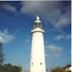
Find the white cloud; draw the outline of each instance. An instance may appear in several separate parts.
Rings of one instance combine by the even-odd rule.
[[[68,41],[71,37],[71,35],[57,35],[57,36],[53,38],[56,40],[66,39],[67,40],[68,38]]]
[[[0,31],[0,42],[5,43],[11,42],[14,38],[15,40],[15,36],[9,33],[8,30],[7,30],[2,31],[4,32]]]
[[[8,10],[14,12],[16,12],[16,8],[13,6],[7,3],[4,3],[2,6],[3,9]]]
[[[48,11],[52,11],[51,10],[53,6],[55,9],[56,5],[60,4],[57,2],[51,1],[53,2],[49,1],[50,2],[46,1],[42,2],[44,1],[23,1],[22,4],[21,12],[25,13],[36,14],[34,13],[39,14],[43,14],[44,16],[45,12],[48,16]]]
[[[56,23],[55,27],[57,28],[61,27],[66,26],[69,24],[70,24],[71,20],[70,22],[70,16],[67,14],[63,14],[65,15],[62,15]]]
[[[21,12],[25,14],[31,14],[29,15],[33,14],[31,15],[37,15],[37,14],[43,17],[45,18],[43,19],[45,19],[51,23],[51,25],[52,23],[55,28],[60,28],[66,26],[70,24],[70,6],[69,4],[66,8],[66,5],[65,8],[61,1],[23,1],[22,4]],[[64,9],[65,13],[61,14]]]
[[[54,45],[48,45],[47,48],[50,52],[50,54],[48,55],[58,57],[62,54],[63,49],[61,47]]]

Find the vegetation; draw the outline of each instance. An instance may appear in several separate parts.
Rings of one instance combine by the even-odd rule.
[[[10,64],[3,64],[5,65],[0,65],[0,72],[21,72],[22,70],[22,68],[21,67]],[[69,64],[63,67],[56,67],[51,69],[51,72],[70,72],[72,71],[66,70],[66,69],[72,66]],[[48,72],[48,70],[46,71]]]
[[[0,65],[0,72],[21,72],[22,68],[21,70],[21,67],[16,66],[9,64],[3,64],[5,65]]]
[[[72,72],[70,70],[66,70],[72,65],[67,64],[69,65],[67,65],[63,67],[59,67],[53,68],[52,67],[51,72]]]

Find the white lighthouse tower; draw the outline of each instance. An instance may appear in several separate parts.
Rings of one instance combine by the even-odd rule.
[[[39,17],[40,16],[36,16],[36,18],[34,22],[32,33],[32,43],[31,56],[30,70],[30,72],[46,72],[45,61],[44,47],[44,30],[42,28],[41,22],[42,23]]]

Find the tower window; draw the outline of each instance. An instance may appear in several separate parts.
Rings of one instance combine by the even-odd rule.
[[[33,66],[33,63],[32,64]]]
[[[42,65],[42,62],[39,64]]]

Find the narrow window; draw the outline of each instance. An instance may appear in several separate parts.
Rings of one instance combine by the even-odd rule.
[[[42,62],[39,64],[42,65]]]
[[[33,66],[33,63],[32,64]]]

